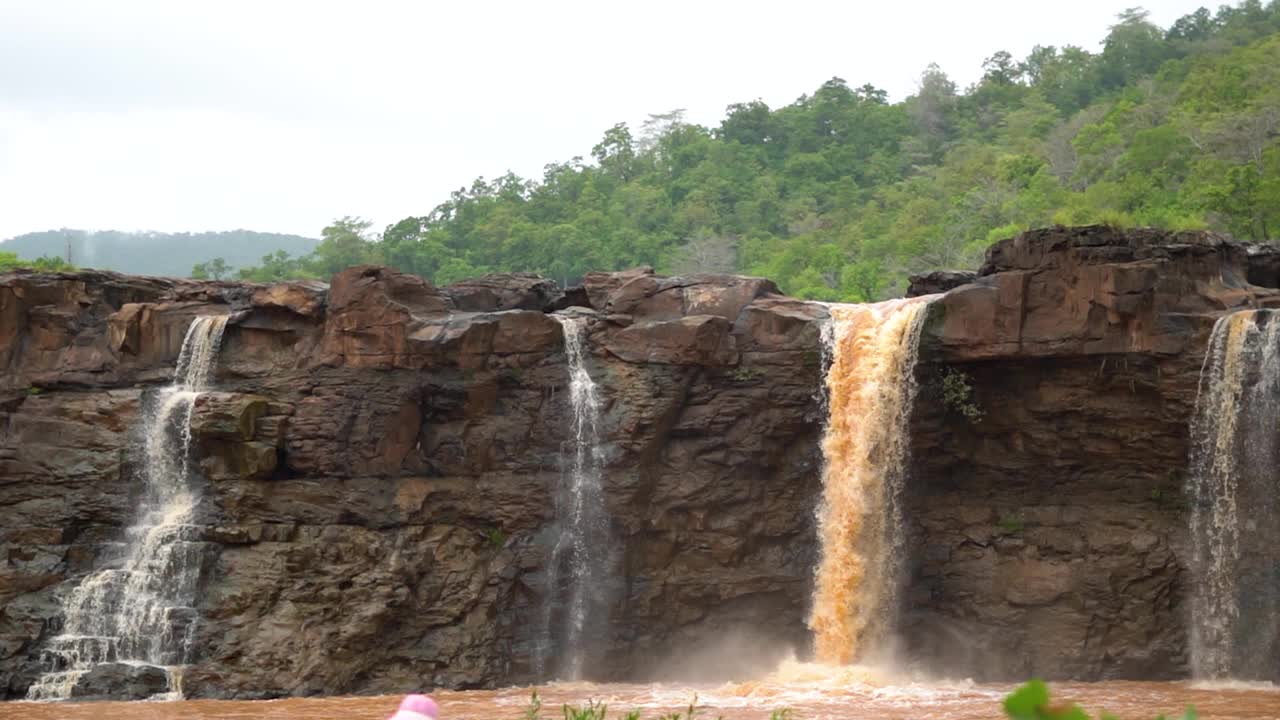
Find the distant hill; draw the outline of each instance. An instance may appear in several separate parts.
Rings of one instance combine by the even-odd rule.
[[[224,232],[178,233],[106,231],[90,232],[79,230],[64,229],[25,234],[0,242],[0,252],[14,252],[22,259],[33,260],[42,256],[64,257],[69,240],[73,264],[80,267],[112,270],[140,275],[189,276],[194,264],[221,256],[232,269],[259,264],[263,256],[282,250],[293,256],[305,255],[313,251],[318,243],[315,239],[294,235],[237,230]]]

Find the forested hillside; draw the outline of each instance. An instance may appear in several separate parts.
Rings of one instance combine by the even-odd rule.
[[[769,276],[792,294],[815,299],[867,300],[899,291],[907,274],[920,269],[974,266],[986,245],[1033,225],[1090,223],[1219,229],[1246,239],[1271,240],[1280,227],[1280,2],[1250,0],[1239,6],[1197,11],[1162,30],[1140,10],[1125,11],[1106,34],[1097,53],[1076,47],[1037,46],[1025,59],[993,51],[980,82],[962,91],[935,65],[924,71],[916,95],[894,104],[877,88],[834,78],[786,107],[772,108],[757,100],[732,105],[717,128],[686,123],[679,111],[654,116],[639,129],[620,124],[607,130],[588,158],[549,164],[542,178],[478,179],[424,216],[405,219],[375,234],[366,222],[348,217],[329,226],[316,253],[303,259],[276,254],[243,275],[258,279],[328,274],[354,262],[382,262],[444,283],[487,271],[532,270],[569,282],[586,271],[649,264],[671,272],[729,270]]]
[[[183,276],[191,272],[193,263],[216,254],[222,258],[221,274],[230,274],[231,270],[258,262],[264,253],[278,249],[294,254],[310,253],[316,246],[317,240],[300,236],[239,230],[225,232],[179,233],[95,231],[61,229],[20,235],[0,243],[0,254],[15,254],[14,263],[32,264],[43,257],[47,266],[55,258],[64,260],[69,244],[72,265],[125,272],[142,275]]]

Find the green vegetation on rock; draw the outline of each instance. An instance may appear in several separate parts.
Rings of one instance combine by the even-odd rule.
[[[981,421],[985,413],[976,403],[973,398],[973,388],[969,375],[963,371],[952,368],[947,368],[943,371],[941,384],[943,404],[947,409],[957,413],[971,423],[977,423]]]
[[[302,258],[279,254],[240,274],[247,278],[324,277],[353,263],[380,262],[443,284],[490,271],[536,271],[567,284],[588,271],[651,264],[666,272],[731,271],[770,276],[789,294],[812,299],[862,301],[900,292],[909,273],[927,269],[974,266],[988,244],[1035,225],[1101,223],[1223,230],[1245,239],[1269,240],[1280,231],[1280,0],[1249,0],[1237,6],[1193,12],[1162,30],[1137,9],[1121,13],[1097,53],[1076,47],[1037,46],[1021,61],[997,51],[986,60],[982,80],[962,91],[935,65],[923,72],[916,94],[893,104],[881,89],[834,78],[785,107],[771,108],[758,100],[733,104],[716,128],[687,123],[680,110],[653,116],[637,131],[622,123],[606,130],[590,156],[547,165],[542,178],[480,178],[422,217],[409,217],[375,234],[364,221],[348,217],[327,228],[317,252]]]
[[[1013,535],[1022,532],[1025,527],[1023,520],[1018,515],[1011,513],[1004,513],[999,519],[996,526],[1002,531],[1007,534]]]

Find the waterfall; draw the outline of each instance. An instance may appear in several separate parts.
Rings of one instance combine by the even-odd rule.
[[[544,622],[546,643],[541,652],[541,671],[559,672],[563,679],[581,679],[584,660],[584,648],[590,630],[599,628],[605,610],[602,587],[605,583],[608,558],[608,524],[603,500],[602,475],[603,459],[599,442],[600,398],[597,386],[587,370],[584,343],[586,319],[553,315],[562,328],[569,373],[569,398],[571,410],[568,438],[562,448],[562,481],[556,497],[556,537],[549,564]],[[554,643],[552,612],[557,606],[563,611],[562,630]],[[547,669],[545,657],[556,648],[563,658],[559,669]]]
[[[1272,311],[1248,310],[1224,316],[1215,323],[1201,372],[1191,435],[1191,472],[1188,479],[1192,557],[1190,644],[1193,675],[1205,679],[1274,679],[1280,616],[1280,552],[1275,545],[1280,533],[1274,497],[1276,467],[1280,461],[1276,437],[1280,406],[1280,315]]]
[[[820,554],[809,624],[814,634],[816,660],[826,664],[846,664],[886,648],[895,627],[905,550],[905,536],[901,497],[909,456],[908,422],[917,387],[914,375],[918,345],[930,296],[863,305],[831,305],[831,321],[823,330],[828,406],[828,417],[823,440],[823,499],[818,512]]]
[[[226,316],[202,316],[194,319],[186,332],[172,384],[162,389],[145,413],[142,430],[144,491],[135,523],[127,530],[123,565],[90,574],[65,600],[62,632],[52,638],[41,656],[51,668],[28,689],[28,700],[69,699],[79,679],[96,666],[106,663],[155,666],[167,669],[170,694],[180,695],[180,677],[173,671],[188,663],[195,623],[194,601],[203,552],[192,520],[197,498],[189,481],[190,421],[196,397],[205,389],[213,369],[226,322]]]

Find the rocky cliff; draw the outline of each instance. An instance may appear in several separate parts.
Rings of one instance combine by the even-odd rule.
[[[638,677],[673,670],[709,646],[737,636],[775,653],[804,641],[803,615],[812,563],[812,507],[818,484],[819,307],[781,297],[767,280],[732,277],[660,278],[645,270],[591,276],[568,296],[541,278],[520,275],[484,278],[443,289],[385,268],[357,267],[335,276],[331,285],[296,283],[269,286],[127,277],[106,273],[0,275],[0,543],[0,689],[17,697],[40,671],[40,642],[60,629],[60,601],[88,571],[114,562],[137,499],[135,430],[149,394],[170,378],[187,324],[199,314],[229,314],[213,391],[198,400],[191,423],[201,480],[201,540],[207,544],[196,661],[183,680],[188,695],[257,696],[377,691],[429,685],[468,687],[532,680],[533,646],[542,639],[546,563],[569,415],[562,330],[547,314],[567,305],[590,320],[591,363],[603,393],[607,502],[615,548],[609,628],[587,649],[595,677]]]
[[[960,669],[976,678],[1174,678],[1188,675],[1186,631],[1189,545],[1185,490],[1191,419],[1208,336],[1217,317],[1236,309],[1280,306],[1280,255],[1273,248],[1243,245],[1206,233],[1122,232],[1100,227],[1032,231],[990,248],[984,267],[967,283],[950,290],[933,304],[917,373],[923,388],[912,419],[914,460],[908,492],[915,551],[906,632],[914,656],[938,670]]]
[[[567,369],[558,311],[588,317],[591,371],[602,391],[606,502],[615,544],[608,625],[586,651],[597,679],[740,674],[808,641],[804,624],[814,562],[813,511],[819,497],[822,306],[783,297],[767,280],[729,276],[659,277],[646,270],[593,274],[569,292],[533,275],[492,276],[444,288],[380,267],[356,267],[321,283],[262,285],[127,277],[108,273],[0,274],[0,695],[20,696],[40,670],[40,643],[60,628],[60,601],[86,572],[114,562],[136,501],[134,428],[151,394],[170,377],[187,323],[200,313],[230,316],[213,391],[198,399],[191,423],[201,486],[199,540],[206,544],[196,661],[183,680],[188,695],[237,697],[387,691],[430,685],[469,687],[530,681],[542,626],[546,573],[567,422]],[[1210,235],[1061,228],[1032,232],[993,247],[980,273],[922,277],[919,290],[947,290],[930,306],[918,373],[922,388],[911,423],[914,459],[906,500],[913,558],[904,623],[907,653],[930,668],[983,677],[1164,677],[1185,674],[1186,505],[1182,498],[1190,414],[1207,334],[1215,317],[1236,307],[1280,305],[1280,256]]]

